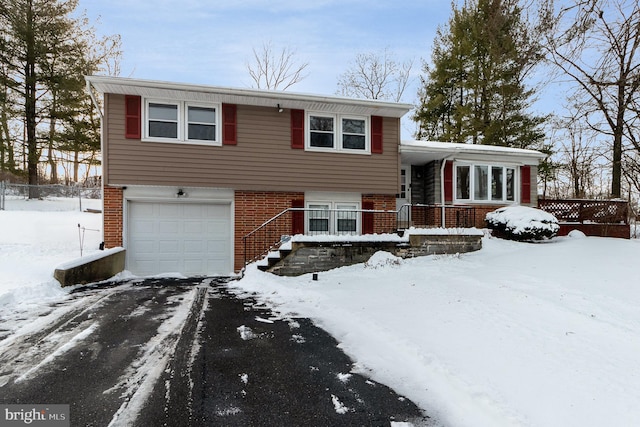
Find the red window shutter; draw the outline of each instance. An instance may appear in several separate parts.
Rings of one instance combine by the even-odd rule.
[[[141,96],[125,95],[125,138],[130,139],[141,139]]]
[[[382,154],[383,152],[383,118],[380,116],[371,116],[371,153]]]
[[[296,149],[304,149],[304,110],[291,109],[291,148]]]
[[[300,210],[301,211],[296,210],[292,212],[292,229],[291,234],[293,235],[300,234],[304,234],[304,211]],[[292,208],[304,208],[304,200],[300,199],[296,200],[292,200],[291,204]]]
[[[444,172],[444,196],[445,202],[453,202],[453,161],[446,161]]]
[[[531,203],[531,167],[527,165],[521,166],[520,170],[521,180],[521,204],[527,204]]]
[[[223,145],[237,145],[237,106],[234,104],[222,104],[223,130],[222,128],[223,133],[222,140]]]
[[[374,214],[369,212],[362,212],[362,234],[374,234]],[[363,201],[362,204],[363,210],[374,210],[374,203],[371,201]]]

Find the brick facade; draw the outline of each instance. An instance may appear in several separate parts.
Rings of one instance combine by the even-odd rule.
[[[304,200],[304,192],[235,191],[234,200],[234,268],[237,272],[244,266],[245,246],[244,237],[259,227],[265,222],[291,207],[294,200]],[[119,187],[104,186],[104,205],[103,220],[105,248],[123,246],[123,189]],[[273,235],[266,238],[275,242],[283,235],[288,235],[292,233],[292,214],[286,214],[277,220],[277,225],[269,228],[268,232]],[[374,195],[368,194],[362,196],[362,202],[372,202],[374,210],[393,210],[395,206],[395,195]],[[374,219],[374,233],[390,232],[395,226],[395,215],[375,214]]]
[[[123,246],[123,189],[119,187],[115,187],[105,186],[103,192],[103,219],[104,241],[105,248],[110,248]]]
[[[237,272],[244,266],[245,246],[244,237],[259,227],[265,222],[291,207],[294,200],[304,201],[305,195],[301,192],[273,192],[235,191],[235,242],[234,267]],[[268,237],[261,235],[247,239],[247,250],[250,259],[256,249],[261,250],[265,249],[260,241],[267,241],[274,243],[282,236],[289,235],[293,233],[292,214],[288,212],[272,222],[270,226],[263,229],[260,233],[267,233]],[[373,210],[395,210],[395,195],[386,195],[368,194],[362,196],[362,203],[369,202],[373,203]],[[395,213],[391,214],[374,214],[374,233],[391,232],[395,229]]]
[[[234,227],[235,230],[234,245],[234,269],[237,271],[244,267],[244,237],[270,219],[292,206],[292,200],[304,200],[304,193],[300,192],[275,192],[253,191],[235,191],[235,198]],[[291,215],[285,215],[268,232],[273,233],[272,240],[276,240],[282,235],[291,234]]]
[[[373,210],[382,211],[395,211],[395,207],[396,201],[395,195],[381,194],[362,194],[362,206],[364,207],[367,202],[373,203]],[[385,214],[379,213],[374,214],[373,219],[373,233],[379,234],[382,233],[392,233],[396,231],[397,227],[395,212],[390,212]]]
[[[458,206],[450,204],[445,206],[445,228],[467,227],[486,228],[485,218],[487,213],[502,207],[501,205],[472,205]],[[442,207],[433,205],[435,206],[412,206],[411,222],[414,227],[442,227]]]

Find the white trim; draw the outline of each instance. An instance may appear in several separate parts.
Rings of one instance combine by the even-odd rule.
[[[351,152],[361,154],[365,153],[370,155],[371,151],[370,143],[371,135],[370,117],[344,114],[338,115],[339,127],[340,132],[339,145],[340,145],[339,150],[346,152]],[[352,149],[344,147],[344,142],[343,138],[345,135],[343,128],[343,119],[360,120],[364,121],[364,131],[365,145],[364,149]]]
[[[180,100],[163,99],[162,98],[143,98],[144,107],[142,111],[143,132],[141,140],[144,142],[153,142],[170,143],[194,145],[222,146],[221,129],[221,104],[217,103],[195,102]],[[177,106],[177,138],[173,138],[155,137],[149,136],[149,103]],[[215,141],[188,139],[188,108],[189,106],[215,109]]]
[[[510,163],[492,162],[478,162],[462,161],[456,160],[453,164],[453,204],[492,204],[501,205],[517,203],[521,200],[520,193],[521,181],[519,165],[515,165]],[[477,166],[488,167],[487,195],[488,199],[475,199],[475,169]],[[469,199],[459,199],[457,190],[458,166],[465,166],[469,167]],[[501,167],[503,171],[502,187],[503,197],[501,200],[495,200],[491,198],[491,182],[492,176],[491,171],[493,167]],[[514,169],[514,183],[513,200],[507,200],[507,178],[506,169]]]
[[[315,111],[305,111],[305,151],[340,153],[347,153],[363,155],[370,155],[371,151],[370,136],[371,132],[370,125],[370,116],[347,114],[330,113]],[[312,116],[316,117],[329,118],[333,119],[333,147],[319,147],[311,146],[311,134],[312,130],[310,124]],[[343,143],[343,119],[363,120],[365,129],[364,138],[365,136],[365,145],[364,149],[356,149],[344,148]],[[314,132],[330,133],[326,131],[316,131]]]
[[[129,219],[130,202],[149,203],[182,204],[194,204],[229,205],[230,225],[229,258],[230,262],[229,269],[229,273],[233,273],[235,265],[235,210],[234,191],[229,189],[215,189],[191,187],[165,187],[143,186],[127,186],[123,192],[122,236],[123,240],[123,248],[128,248],[128,241],[130,232],[129,227]],[[185,195],[178,198],[177,193],[181,188]]]
[[[349,114],[374,115],[399,118],[415,107],[410,104],[405,104],[376,100],[370,100],[279,91],[234,88],[137,79],[107,76],[85,76],[85,78],[98,92],[131,95],[138,95],[146,97],[192,100],[204,100],[208,102],[239,104],[276,108],[279,103],[282,108],[334,112]]]
[[[336,210],[338,205],[348,204],[356,206],[356,210],[361,210],[362,196],[360,193],[341,193],[323,192],[311,191],[305,193],[305,208],[308,209],[310,205],[327,205],[330,211]],[[329,218],[329,233],[333,234],[337,233],[337,212],[332,212]],[[356,217],[356,229],[355,234],[360,235],[362,228],[362,219],[359,213]],[[305,234],[309,234],[309,215],[305,212],[304,226]]]

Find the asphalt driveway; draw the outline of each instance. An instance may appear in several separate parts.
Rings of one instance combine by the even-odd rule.
[[[0,404],[70,404],[71,426],[348,426],[430,425],[429,418],[414,404],[387,387],[352,371],[353,365],[331,336],[307,319],[276,319],[269,310],[250,299],[236,297],[227,290],[224,279],[157,279],[135,280],[113,285],[94,285],[75,292],[65,304],[64,310],[54,306],[47,318],[46,326],[28,334],[4,337],[0,343]]]

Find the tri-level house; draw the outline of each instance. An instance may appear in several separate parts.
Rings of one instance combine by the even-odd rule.
[[[89,75],[87,85],[91,95],[102,94],[103,228],[105,248],[121,246],[126,249],[126,269],[141,275],[175,271],[188,275],[225,274],[242,269],[247,258],[247,237],[277,221],[283,225],[266,239],[278,240],[285,234],[365,234],[389,232],[411,225],[482,226],[483,214],[469,215],[469,209],[490,209],[509,204],[536,204],[535,179],[540,153],[524,150],[483,151],[458,144],[425,143],[414,141],[401,143],[400,120],[413,106],[406,104],[270,91],[217,87]]]

